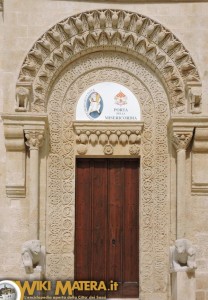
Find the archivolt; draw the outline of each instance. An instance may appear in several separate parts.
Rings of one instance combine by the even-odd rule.
[[[128,53],[138,57],[148,64],[152,69],[163,81],[169,97],[171,112],[176,114],[185,112],[186,105],[185,96],[185,92],[186,84],[191,81],[200,84],[200,78],[196,67],[189,53],[178,39],[167,29],[160,24],[142,15],[126,11],[116,10],[94,10],[70,17],[57,24],[47,31],[34,45],[25,59],[20,72],[17,85],[27,88],[32,85],[32,104],[30,109],[33,111],[46,111],[47,95],[51,85],[59,72],[69,63],[82,55],[91,52],[107,50],[114,50]]]

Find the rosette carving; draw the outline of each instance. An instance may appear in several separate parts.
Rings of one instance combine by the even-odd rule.
[[[85,154],[87,151],[80,153],[80,149],[87,149],[87,146],[90,145],[94,147],[99,147],[99,145],[103,146],[103,150],[105,154],[113,154],[114,150],[114,147],[119,146],[123,148],[127,145],[127,147],[131,147],[128,149],[133,149],[132,146],[137,145],[137,150],[141,142],[141,135],[143,124],[142,122],[138,123],[138,122],[133,125],[127,123],[111,124],[110,128],[102,123],[96,122],[96,126],[93,126],[92,123],[85,124],[84,129],[81,122],[74,122],[74,126],[76,135],[77,151],[80,154]],[[129,151],[132,155],[139,155],[139,150],[133,153],[133,150]]]
[[[137,145],[132,145],[129,149],[129,153],[132,155],[139,155],[140,153],[140,147]]]
[[[104,146],[104,153],[107,155],[112,155],[113,153],[113,149],[112,145],[108,144]]]

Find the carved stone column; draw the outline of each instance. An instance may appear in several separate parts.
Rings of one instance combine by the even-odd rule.
[[[185,190],[186,182],[186,150],[191,140],[193,132],[193,130],[188,130],[190,131],[179,131],[173,132],[172,142],[177,152],[177,226],[177,239],[186,237],[185,236],[185,227],[186,229],[185,222],[186,218],[185,216],[186,212],[185,201],[185,196],[186,188]]]
[[[29,147],[30,151],[30,175],[29,179],[30,185],[30,204],[29,217],[30,221],[29,225],[30,237],[32,239],[38,240],[39,238],[39,225],[38,227],[39,221],[39,148],[41,147],[43,140],[44,134],[44,130],[40,129],[27,129],[29,130],[24,130],[26,139],[26,145]]]

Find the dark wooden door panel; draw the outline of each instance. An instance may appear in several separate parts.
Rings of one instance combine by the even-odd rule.
[[[108,292],[106,297],[138,297],[138,196],[138,176],[139,164],[138,160],[116,159],[78,159],[76,171],[76,206],[75,253],[75,274],[76,280],[94,280],[99,281],[103,280],[108,284],[111,279],[120,283],[120,287],[118,292]],[[80,294],[87,295],[85,292]],[[103,294],[99,292],[99,296]]]
[[[91,188],[89,182],[91,181],[90,177],[91,177],[90,161],[86,160],[79,161],[78,159],[77,164],[76,175],[78,180],[76,186],[76,208],[75,215],[76,221],[75,239],[76,247],[75,264],[76,262],[75,275],[77,280],[91,280],[91,271],[89,266],[89,262],[91,261],[92,252],[91,241],[91,210],[89,209],[91,206]]]
[[[138,200],[139,196],[138,183],[138,165],[136,165],[135,161],[129,161],[125,163],[125,178],[124,201],[124,207],[125,211],[123,215],[124,219],[123,250],[123,284],[124,282],[123,291],[123,296],[134,297],[138,296],[138,259],[138,226],[139,228],[138,219]]]
[[[121,179],[121,172],[124,170],[121,170],[122,165],[120,160],[111,160],[110,159],[108,169],[108,228],[109,233],[108,238],[108,280],[112,280],[120,282],[122,281],[122,229],[123,231],[122,224],[122,210],[123,204],[122,197],[123,183]]]
[[[107,220],[106,216],[107,206],[107,161],[103,160],[99,160],[91,166],[92,170],[92,183],[91,187],[92,193],[91,191],[92,197],[92,239],[92,271],[91,269],[92,275],[92,279],[98,281],[106,279],[106,266],[107,261],[106,254],[107,227]]]

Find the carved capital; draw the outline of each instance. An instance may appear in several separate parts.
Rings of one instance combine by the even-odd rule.
[[[177,151],[184,150],[186,150],[192,138],[192,132],[174,132],[172,138],[172,142],[174,146]]]
[[[44,137],[44,130],[39,130],[35,129],[33,130],[25,130],[25,134],[26,140],[27,138],[26,144],[30,149],[31,150],[37,150],[42,146]]]
[[[26,189],[26,168],[25,163],[26,159],[25,152],[25,135],[27,130],[29,131],[35,129],[42,130],[42,132],[46,128],[47,120],[47,114],[40,114],[38,115],[19,112],[14,114],[2,114],[2,118],[4,126],[5,141],[6,151],[6,193],[8,197],[13,198],[25,197]],[[29,143],[29,140],[26,142]]]

